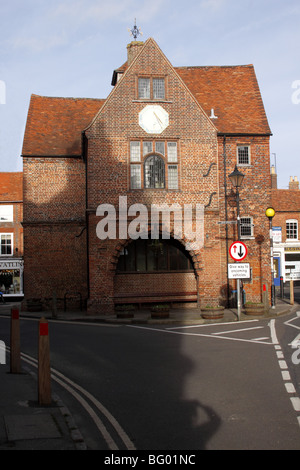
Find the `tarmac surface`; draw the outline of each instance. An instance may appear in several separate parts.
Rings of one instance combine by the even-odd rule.
[[[52,403],[48,405],[38,405],[38,391],[37,376],[22,364],[20,373],[11,373],[9,352],[6,351],[6,364],[0,364],[0,450],[88,450],[82,436],[73,419],[70,411],[56,394],[52,393]],[[231,322],[238,322],[237,309],[225,309],[224,316],[221,320],[204,320],[196,309],[186,309],[175,308],[170,311],[169,319],[153,320],[148,309],[135,312],[134,317],[121,319],[114,316],[92,316],[80,311],[58,311],[54,319],[51,312],[20,312],[20,318],[44,318],[57,321],[79,321],[83,322],[112,323],[173,324],[196,324]],[[245,321],[256,318],[261,320],[276,317],[287,314],[300,305],[296,303],[292,306],[286,300],[276,299],[276,306],[263,315],[258,317],[246,315],[242,312],[239,321]],[[7,303],[0,306],[0,316],[10,316],[12,308],[18,308],[20,304]]]

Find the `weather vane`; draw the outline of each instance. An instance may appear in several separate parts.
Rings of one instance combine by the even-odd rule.
[[[136,26],[136,20],[135,18],[135,23],[133,29],[130,30],[128,27],[128,30],[131,34],[133,36],[134,40],[137,40],[137,38],[139,35],[143,35],[142,31]]]

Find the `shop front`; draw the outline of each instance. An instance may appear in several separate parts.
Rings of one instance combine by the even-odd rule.
[[[0,291],[4,298],[23,297],[23,259],[1,259],[0,264]]]

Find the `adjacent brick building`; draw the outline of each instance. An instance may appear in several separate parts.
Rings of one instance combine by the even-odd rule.
[[[241,236],[248,248],[247,262],[251,265],[251,278],[243,283],[247,300],[260,301],[262,297],[262,283],[270,285],[270,250],[268,221],[264,211],[271,203],[271,179],[269,163],[269,145],[270,131],[253,66],[195,67],[173,67],[152,38],[143,43],[135,41],[128,45],[127,61],[113,72],[112,91],[106,100],[96,99],[54,98],[32,95],[28,115],[22,152],[24,177],[25,291],[26,298],[37,297],[45,299],[55,294],[61,299],[68,292],[81,295],[86,301],[88,312],[113,313],[114,304],[166,301],[197,302],[202,305],[226,303],[235,283],[227,278],[228,251],[230,244],[237,239],[236,216],[236,195],[228,177],[236,166],[245,176],[240,192]],[[163,219],[156,224],[160,239],[153,240],[149,234],[153,225],[149,215],[154,204],[203,207],[204,229],[201,225],[203,244],[191,248],[185,233],[176,234],[175,223],[171,216],[170,239],[164,239],[165,225]],[[106,220],[108,229],[116,222],[116,235],[106,239],[99,238],[99,227],[103,229]],[[141,238],[134,240],[129,230],[139,214]],[[143,215],[134,211],[134,204],[141,204],[149,211]],[[106,209],[116,208],[108,219],[103,204],[109,205]],[[124,215],[122,208],[126,202],[126,225],[121,225]],[[194,212],[192,229],[196,229]]]
[[[23,176],[21,172],[0,173],[0,290],[3,294],[4,298],[17,297],[23,298],[23,229],[22,225],[23,215]]]
[[[300,244],[299,235],[300,213],[300,197],[299,182],[297,177],[290,177],[289,189],[277,189],[277,179],[274,166],[271,170],[272,182],[272,205],[275,210],[275,215],[272,222],[272,226],[274,245],[274,279],[276,287],[280,285],[280,277],[282,277],[284,282],[291,280],[300,280]]]

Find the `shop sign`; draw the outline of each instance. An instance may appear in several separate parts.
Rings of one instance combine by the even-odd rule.
[[[0,261],[0,270],[3,269],[22,269],[23,267],[23,261]]]

